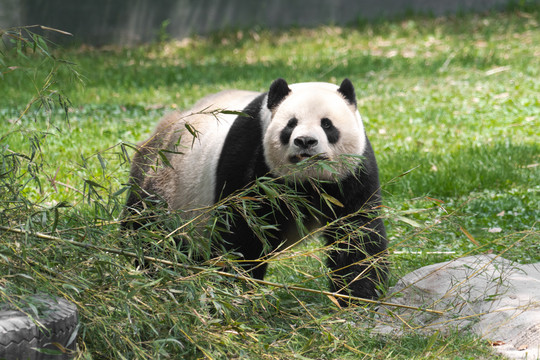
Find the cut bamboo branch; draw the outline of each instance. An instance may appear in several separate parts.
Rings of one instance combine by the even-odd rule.
[[[290,290],[319,294],[327,296],[376,305],[415,310],[434,314],[443,315],[443,311],[436,310],[374,300],[326,291],[307,288],[303,287],[272,282],[256,279],[246,276],[213,269],[206,267],[179,263],[148,256],[143,256],[142,259],[149,262],[170,266],[177,266],[190,270],[200,272],[208,272],[225,277],[228,277],[247,282],[256,283],[262,285]],[[111,253],[133,258],[142,258],[135,253],[100,246],[81,242],[70,239],[66,239],[38,232],[32,232],[24,230],[2,226],[0,226],[0,230],[35,237],[40,239],[70,244],[79,247]]]

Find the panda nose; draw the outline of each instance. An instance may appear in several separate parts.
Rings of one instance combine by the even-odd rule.
[[[294,144],[300,148],[303,149],[307,149],[316,145],[317,145],[318,141],[318,140],[312,137],[306,136],[300,136],[294,139]]]

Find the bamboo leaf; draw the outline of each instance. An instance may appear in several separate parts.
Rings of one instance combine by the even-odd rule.
[[[227,115],[235,115],[245,117],[251,117],[250,115],[241,111],[225,110],[221,110],[220,113]]]
[[[334,197],[325,193],[322,193],[321,195],[324,199],[324,200],[333,204],[339,207],[343,208],[344,206],[341,202]]]
[[[339,308],[341,309],[341,305],[340,305],[338,300],[334,296],[329,294],[329,295],[326,296],[333,302],[331,303],[333,303]]]
[[[103,171],[107,170],[106,169],[106,163],[104,159],[99,152],[98,154],[97,152],[97,156],[100,163],[100,165]]]
[[[87,184],[92,187],[96,187],[100,188],[105,189],[105,187],[98,183],[94,181],[86,179],[87,180],[84,180],[86,184]]]
[[[166,155],[164,150],[160,150],[159,149],[158,154],[162,162],[166,167],[173,168],[173,167]]]
[[[479,246],[479,243],[474,238],[466,229],[461,226],[460,225],[460,229],[465,235],[474,245]]]
[[[412,226],[416,228],[420,228],[421,226],[421,224],[420,224],[414,220],[411,219],[400,215],[396,215],[396,219],[407,224]]]

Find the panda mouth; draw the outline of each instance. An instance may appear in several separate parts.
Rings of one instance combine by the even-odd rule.
[[[324,160],[328,160],[328,157],[323,154],[317,154],[301,153],[299,154],[293,155],[288,158],[290,162],[295,164],[307,159],[311,159],[313,161]]]

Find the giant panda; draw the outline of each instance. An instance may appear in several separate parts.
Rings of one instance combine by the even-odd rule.
[[[340,86],[328,83],[299,83],[290,85],[283,79],[276,79],[265,93],[236,90],[223,91],[203,98],[189,110],[166,115],[159,123],[153,135],[140,145],[132,160],[131,175],[131,191],[127,201],[128,212],[135,214],[140,211],[146,199],[158,196],[170,210],[177,210],[187,217],[195,216],[198,210],[210,206],[251,185],[258,179],[271,178],[300,194],[313,209],[302,214],[308,231],[323,226],[321,233],[329,247],[327,263],[332,291],[372,300],[379,295],[379,287],[385,283],[387,270],[385,255],[387,244],[385,229],[378,211],[381,201],[378,168],[372,147],[366,135],[361,117],[357,109],[355,90],[350,80],[344,79]],[[258,230],[251,227],[241,213],[228,223],[229,228],[220,234],[220,248],[241,255],[241,265],[253,278],[264,279],[267,263],[258,261],[274,251],[294,243],[304,235],[297,225],[298,214],[293,214],[285,201],[258,202],[256,214],[270,223],[263,241]],[[167,161],[159,160],[166,154]]]

